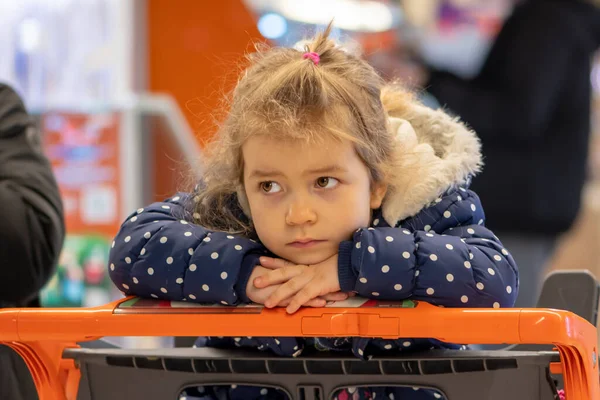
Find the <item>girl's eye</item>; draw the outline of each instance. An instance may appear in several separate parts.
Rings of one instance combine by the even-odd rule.
[[[323,188],[328,189],[335,187],[340,182],[336,179],[331,177],[321,177],[316,180],[316,183],[319,188]]]
[[[275,193],[280,192],[281,188],[276,182],[270,181],[260,182],[260,188],[266,193]]]

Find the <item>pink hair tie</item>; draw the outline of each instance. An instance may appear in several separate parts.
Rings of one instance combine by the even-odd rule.
[[[309,59],[315,64],[313,65],[318,65],[320,61],[320,55],[315,52],[307,52],[303,54],[303,59]]]

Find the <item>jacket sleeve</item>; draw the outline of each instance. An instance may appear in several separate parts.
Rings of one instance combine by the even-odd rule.
[[[416,229],[386,227],[362,229],[355,233],[352,241],[343,242],[340,246],[339,259],[339,276],[342,291],[356,291],[361,296],[388,300],[415,299],[446,307],[513,307],[518,289],[518,274],[514,260],[491,231],[483,226],[484,216],[478,197],[473,192],[465,190],[459,194],[455,191],[441,199],[439,203],[424,210],[434,222],[424,228]]]
[[[23,306],[36,297],[40,289],[46,284],[54,270],[62,247],[65,233],[62,204],[58,187],[49,163],[41,149],[40,134],[29,117],[20,98],[10,87],[0,84],[0,265],[0,305],[18,305]]]
[[[575,39],[572,37],[577,29],[554,4],[527,5],[528,10],[517,11],[508,19],[496,40],[480,73],[473,79],[463,79],[445,71],[432,70],[429,82],[424,86],[444,106],[467,122],[483,139],[505,143],[509,140],[526,143],[538,140],[550,118],[561,95],[564,78],[569,75]]]
[[[122,225],[112,245],[109,260],[109,273],[114,284],[127,295],[178,301],[191,301],[201,303],[217,303],[232,305],[242,302],[250,302],[245,293],[245,288],[252,271],[265,251],[264,247],[258,243],[249,239],[220,232],[214,232],[186,221],[185,205],[188,200],[188,194],[179,194],[164,202],[155,203],[132,213]]]

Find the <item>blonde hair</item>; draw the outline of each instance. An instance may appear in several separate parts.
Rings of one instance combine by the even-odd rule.
[[[397,171],[395,134],[388,130],[388,115],[403,115],[413,100],[410,94],[398,87],[386,86],[375,70],[366,62],[344,50],[329,38],[331,26],[307,43],[305,51],[317,53],[320,59],[318,63],[303,57],[304,52],[289,48],[260,48],[248,57],[250,65],[242,74],[231,96],[228,115],[205,153],[203,177],[193,196],[193,222],[213,230],[253,235],[253,228],[243,184],[243,169],[242,146],[247,138],[258,135],[279,139],[298,140],[314,143],[323,138],[325,133],[334,138],[353,142],[357,153],[369,170],[372,182],[389,182]]]

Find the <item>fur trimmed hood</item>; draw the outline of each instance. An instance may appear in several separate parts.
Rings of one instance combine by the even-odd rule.
[[[474,132],[457,119],[450,116],[442,110],[434,110],[416,103],[407,109],[402,118],[389,117],[389,129],[395,131],[399,142],[398,167],[400,172],[390,185],[382,206],[383,217],[390,226],[394,226],[400,221],[416,214],[453,186],[468,185],[470,178],[481,170],[482,162],[480,141]]]

